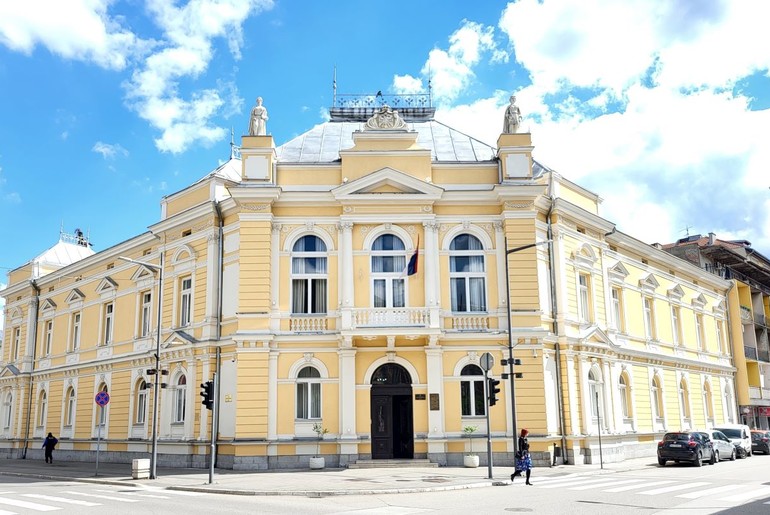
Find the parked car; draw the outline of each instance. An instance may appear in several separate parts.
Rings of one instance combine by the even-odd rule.
[[[712,428],[722,432],[735,443],[740,445],[738,457],[743,458],[752,454],[752,448],[750,430],[747,425],[739,424],[724,424]]]
[[[683,431],[679,432],[672,432],[666,433],[661,441],[659,441],[657,450],[658,462],[660,466],[665,466],[668,461],[674,461],[678,463],[685,461],[691,462],[694,466],[698,467],[702,466],[703,460],[713,465],[716,461],[716,456],[712,442],[706,433],[693,431]]]
[[[760,452],[764,454],[770,454],[770,431],[764,430],[751,430],[752,444],[752,453]]]
[[[721,431],[712,429],[704,432],[711,440],[716,456],[716,462],[727,459],[734,461],[738,452],[734,443],[725,435]]]

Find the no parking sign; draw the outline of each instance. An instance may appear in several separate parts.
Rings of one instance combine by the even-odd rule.
[[[102,391],[101,391],[96,394],[95,399],[96,404],[102,407],[106,406],[109,403],[110,399],[108,392]]]

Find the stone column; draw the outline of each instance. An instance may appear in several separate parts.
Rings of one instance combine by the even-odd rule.
[[[612,368],[607,360],[603,360],[601,365],[602,367],[602,374],[604,378],[602,392],[602,401],[605,407],[611,407],[610,414],[606,408],[602,412],[602,420],[606,419],[606,427],[609,433],[615,433],[616,429],[619,425],[617,419],[622,417],[620,410],[617,387],[616,389],[617,382]]]
[[[439,247],[438,236],[439,224],[434,220],[423,222],[425,237],[425,247],[423,269],[425,274],[424,293],[426,305],[429,309],[430,323],[430,328],[438,328],[440,325],[439,317],[441,296],[439,275]]]
[[[269,443],[274,442],[277,438],[278,402],[277,388],[278,376],[278,362],[279,352],[271,349],[268,355],[268,367],[267,380],[268,390],[267,394],[268,400],[267,413],[268,411],[267,428],[267,439]],[[268,446],[268,454],[272,455],[278,450]]]
[[[219,288],[218,279],[220,276],[219,249],[219,231],[218,226],[214,226],[207,238],[206,275],[206,287],[205,304],[204,325],[202,329],[203,340],[215,338],[217,330],[218,317],[217,306],[219,295]]]
[[[357,440],[358,437],[356,429],[356,409],[357,405],[356,384],[356,350],[352,345],[352,339],[349,337],[343,337],[338,351],[339,359],[339,401],[340,421],[341,425],[340,430],[340,440]],[[348,444],[347,452],[342,450],[341,454],[352,454],[357,453],[357,445]]]
[[[353,253],[352,234],[353,222],[347,221],[341,221],[338,225],[338,229],[340,233],[340,243],[338,263],[338,267],[340,279],[340,297],[339,301],[341,308],[341,329],[345,330],[351,328],[352,322],[352,313],[351,311],[355,304],[353,278],[354,278],[353,263]]]
[[[506,275],[506,260],[507,258],[505,244],[505,235],[503,229],[503,223],[499,221],[494,222],[497,271],[498,296],[499,300],[498,305],[499,318],[498,323],[498,328],[506,327],[509,331],[508,324],[507,311],[509,308],[509,300],[507,297],[507,290],[506,283],[510,280]]]
[[[444,440],[445,436],[444,417],[444,402],[445,398],[443,390],[444,383],[443,364],[443,349],[436,344],[436,338],[434,337],[428,347],[425,348],[427,369],[427,388],[428,396],[435,394],[439,394],[439,410],[430,410],[430,402],[427,403],[428,413],[428,451],[429,455],[442,453],[446,452]],[[439,442],[431,443],[431,440],[442,440]]]
[[[272,223],[271,228],[271,235],[270,258],[272,264],[270,272],[270,309],[271,307],[270,325],[271,331],[280,331],[280,293],[281,289],[280,280],[280,234],[282,225],[278,223]]]

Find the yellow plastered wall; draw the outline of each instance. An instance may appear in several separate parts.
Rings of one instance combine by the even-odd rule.
[[[262,221],[242,220],[240,234],[240,266],[239,299],[238,310],[243,313],[267,313],[271,309],[270,300],[270,280],[271,268],[270,257],[271,225],[269,221]]]
[[[534,310],[539,309],[539,286],[537,272],[537,251],[535,247],[513,253],[508,256],[509,277],[511,293],[510,306],[512,310]],[[534,242],[536,232],[534,219],[506,219],[504,227],[508,248],[511,249]]]
[[[515,380],[515,395],[517,412],[517,428],[528,428],[531,434],[547,434],[547,421],[545,409],[546,403],[544,369],[541,358],[533,356],[533,352],[522,349],[518,349],[513,352],[515,358],[521,359],[521,366],[515,367],[516,372],[523,372],[523,378]],[[498,404],[509,404],[510,380],[502,380],[500,384],[504,386],[505,396],[501,398]],[[505,429],[505,416],[499,429]],[[504,415],[505,410],[501,407],[498,411]],[[489,414],[495,414],[493,409]]]
[[[235,438],[265,438],[267,434],[267,418],[268,410],[267,406],[268,382],[268,352],[243,352],[238,354],[237,369],[238,376],[236,386],[237,390],[236,397],[238,401],[235,426]]]
[[[652,431],[652,413],[651,398],[650,394],[651,388],[648,372],[648,367],[639,365],[632,366],[633,382],[633,398],[637,427],[638,432]]]
[[[128,437],[129,417],[129,406],[132,393],[130,380],[131,376],[130,371],[112,372],[110,389],[109,422],[110,426],[109,431],[110,438],[116,438],[120,439]]]

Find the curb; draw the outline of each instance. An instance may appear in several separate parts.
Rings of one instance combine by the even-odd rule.
[[[0,475],[4,476],[23,477],[57,481],[68,481],[98,484],[104,484],[118,486],[128,486],[136,488],[141,488],[143,484],[125,482],[112,479],[101,479],[97,477],[92,478],[70,477],[57,476],[48,474],[11,472],[1,471]]]

